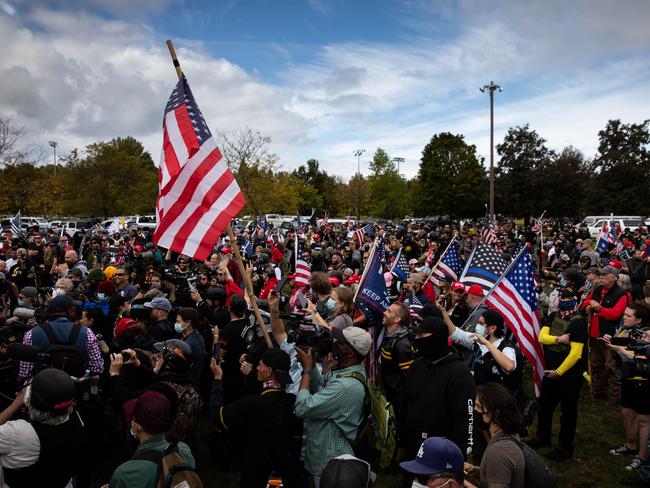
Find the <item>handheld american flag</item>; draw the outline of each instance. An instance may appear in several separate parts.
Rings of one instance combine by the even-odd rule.
[[[538,340],[540,326],[534,276],[531,257],[526,247],[524,248],[506,272],[486,298],[486,304],[503,316],[505,322],[515,335],[517,342],[523,353],[533,366],[536,393],[539,394],[544,372],[544,359],[542,347]]]
[[[403,248],[400,248],[397,256],[394,261],[390,270],[399,280],[403,282],[407,282],[409,278],[410,274],[409,266],[406,258],[403,253]]]
[[[609,249],[610,237],[607,228],[607,224],[603,222],[603,227],[599,234],[597,243],[596,247],[596,251],[601,252],[608,251]]]
[[[463,263],[460,254],[460,247],[457,241],[453,241],[446,250],[444,255],[436,267],[432,272],[431,278],[431,282],[438,286],[440,286],[442,280],[450,282],[457,281],[463,270]]]
[[[162,247],[202,260],[206,259],[214,244],[231,220],[244,207],[244,197],[232,173],[228,167],[195,101],[186,78],[182,75],[166,106],[163,127],[163,152],[159,172],[158,223],[154,234],[154,242]]]

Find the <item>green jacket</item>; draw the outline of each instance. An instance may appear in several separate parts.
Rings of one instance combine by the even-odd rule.
[[[305,443],[305,468],[312,475],[319,476],[330,459],[345,454],[355,454],[350,444],[355,440],[363,418],[365,390],[361,382],[351,377],[341,377],[354,371],[366,375],[362,365],[356,365],[327,374],[324,378],[315,367],[311,372],[310,390],[300,390],[296,397],[295,412],[298,417],[304,419]]]
[[[117,467],[112,476],[110,482],[110,488],[155,488],[157,465],[150,461],[144,460],[129,460]],[[136,453],[146,450],[155,450],[161,452],[165,450],[170,444],[161,436],[147,440],[138,446]],[[190,465],[195,469],[195,461],[188,445],[182,442],[178,442],[178,448],[179,452]]]

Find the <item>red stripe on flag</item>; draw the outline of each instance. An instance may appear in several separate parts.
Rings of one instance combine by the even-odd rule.
[[[207,259],[219,237],[223,231],[233,218],[245,204],[243,195],[240,191],[235,198],[231,202],[217,217],[210,226],[208,231],[203,238],[194,256],[196,259],[203,260]]]
[[[198,151],[200,145],[191,123],[189,114],[188,114],[186,105],[182,104],[174,110],[175,116],[178,124],[179,130],[187,148],[189,159]]]
[[[183,211],[191,200],[196,188],[201,182],[205,176],[221,159],[221,154],[216,147],[198,166],[191,175],[187,183],[183,188],[181,193],[170,208],[166,208],[162,219],[155,231],[154,238],[156,241],[166,232],[169,227]],[[173,186],[175,179],[172,179],[161,191],[161,196],[164,198]]]
[[[167,131],[166,125],[164,123],[163,130],[163,148],[164,160],[161,165],[165,167],[170,179],[176,175],[180,169],[180,165],[173,147],[169,138],[169,135]],[[160,184],[162,179],[160,178]]]
[[[213,204],[234,179],[234,177],[231,172],[227,171],[212,186],[204,195],[199,205],[185,221],[176,234],[172,243],[171,248],[182,247],[182,242],[186,241],[198,223],[209,210]]]

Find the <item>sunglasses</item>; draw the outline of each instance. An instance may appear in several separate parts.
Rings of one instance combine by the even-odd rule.
[[[114,276],[125,276],[128,274],[126,273],[115,273]]]

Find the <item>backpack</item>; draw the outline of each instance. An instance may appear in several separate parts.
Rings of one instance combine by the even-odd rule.
[[[387,468],[391,463],[396,446],[396,428],[393,408],[386,398],[376,386],[368,381],[363,375],[357,372],[340,376],[354,378],[362,383],[365,389],[364,408],[364,418],[352,447],[356,456],[368,462],[375,473]]]
[[[76,344],[82,326],[78,323],[74,324],[66,341],[60,341],[54,330],[50,324],[47,322],[40,326],[47,336],[49,341],[48,345],[43,351],[49,359],[49,367],[59,369],[64,371],[73,377],[80,378],[84,376],[86,371],[86,362],[83,353]]]
[[[154,450],[150,449],[135,453],[130,460],[144,460],[152,462],[157,465],[155,488],[202,488],[203,484],[195,470],[183,457],[178,450],[178,443],[172,443],[163,451]]]
[[[556,488],[557,485],[551,470],[538,453],[525,443],[511,436],[506,436],[502,439],[508,439],[514,442],[523,452],[525,463],[525,484],[526,488]]]

